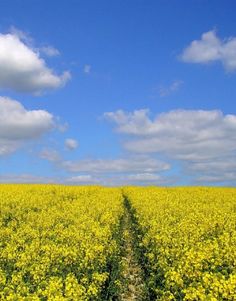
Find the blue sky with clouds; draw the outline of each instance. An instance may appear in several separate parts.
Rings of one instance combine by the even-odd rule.
[[[235,1],[114,1],[17,1],[2,0],[0,14],[0,182],[53,182],[73,184],[134,185],[236,185],[236,35]]]

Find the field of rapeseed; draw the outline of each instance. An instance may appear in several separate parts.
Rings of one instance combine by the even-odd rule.
[[[115,238],[123,211],[121,190],[115,189],[92,187],[69,187],[45,185],[0,185],[0,223],[0,300],[13,300],[17,301],[24,300],[101,300],[105,298],[102,294],[105,288],[109,290],[107,283],[112,282],[110,266],[116,266],[117,255],[119,251]]]
[[[138,246],[141,256],[142,264],[145,270],[151,300],[184,300],[188,301],[195,300],[213,301],[222,300],[236,300],[236,189],[216,188],[126,188],[124,193],[131,207],[131,214],[135,224],[136,235],[139,239]]]
[[[171,300],[198,301],[236,300],[236,188],[143,188],[139,187],[107,188],[93,186],[75,187],[55,185],[0,185],[0,300],[28,301],[111,300],[142,300],[159,300],[166,301]],[[145,290],[144,294],[139,290]]]

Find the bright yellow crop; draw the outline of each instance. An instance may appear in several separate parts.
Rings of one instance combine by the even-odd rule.
[[[124,193],[135,210],[133,218],[137,220],[140,227],[137,234],[140,238],[139,248],[144,252],[143,262],[148,279],[148,283],[151,293],[151,300],[183,300],[187,301],[196,300],[214,301],[221,300],[236,300],[236,189],[224,188],[138,188],[124,188]]]
[[[108,300],[111,292],[117,297],[116,291],[122,286],[121,271],[123,262],[121,255],[127,233],[134,233],[133,242],[146,276],[150,300],[217,301],[236,301],[236,188],[146,188],[130,187],[126,188],[76,187],[53,185],[0,185],[0,300],[29,301],[77,301]],[[123,217],[126,209],[126,225]],[[131,227],[132,231],[127,232]]]
[[[115,237],[123,211],[123,202],[121,190],[97,187],[71,187],[52,185],[0,185],[0,192],[0,293],[0,300],[36,300],[100,300],[102,291],[108,280],[108,269],[116,259],[118,247]]]

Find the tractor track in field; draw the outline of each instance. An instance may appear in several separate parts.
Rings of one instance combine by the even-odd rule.
[[[150,300],[148,299],[145,287],[144,274],[142,268],[139,263],[135,250],[135,238],[134,233],[132,227],[132,220],[130,211],[125,201],[124,200],[125,212],[123,222],[122,252],[122,265],[123,267],[122,276],[124,284],[120,298],[121,301],[145,301]]]

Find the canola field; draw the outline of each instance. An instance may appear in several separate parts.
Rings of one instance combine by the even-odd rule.
[[[118,249],[115,237],[119,227],[120,219],[123,213],[122,196],[120,189],[115,189],[92,187],[71,187],[38,185],[0,185],[1,220],[0,233],[0,300],[59,300],[89,300],[106,299],[102,294],[103,288],[109,289],[109,284],[112,280],[109,272],[111,265],[116,265]]]
[[[184,300],[188,301],[195,300],[213,301],[222,300],[236,300],[236,189],[206,188],[144,188],[129,188],[124,192],[132,204],[131,213],[135,223],[137,236],[140,240],[138,243],[146,273],[151,300]]]
[[[202,187],[182,188],[131,187],[115,188],[108,188],[92,186],[32,185],[0,185],[0,300],[54,301],[93,300],[130,300],[124,290],[129,286],[123,272],[124,266],[124,259],[129,257],[129,251],[125,249],[125,238],[129,230],[129,242],[137,259],[146,292],[144,300],[190,300],[216,301],[221,300],[236,300],[236,188],[206,188]],[[126,268],[136,269],[126,264]]]

